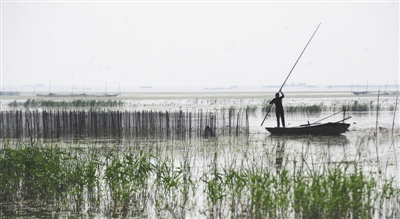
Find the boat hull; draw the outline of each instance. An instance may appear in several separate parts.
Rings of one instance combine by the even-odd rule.
[[[266,130],[269,132],[273,135],[339,135],[347,131],[347,130],[350,125],[351,124],[343,123],[325,123],[323,124],[300,127],[279,128],[271,127],[266,127]]]

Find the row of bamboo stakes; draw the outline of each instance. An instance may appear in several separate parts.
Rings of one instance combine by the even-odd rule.
[[[204,132],[207,126],[212,129],[213,135],[231,135],[248,134],[249,130],[249,123],[248,112],[244,110],[227,109],[211,111],[198,110],[193,112],[180,110],[172,111],[160,111],[148,110],[136,111],[104,110],[24,110],[0,111],[0,138],[18,139],[23,138],[64,139],[122,139],[155,138],[184,139],[195,137],[204,137]]]

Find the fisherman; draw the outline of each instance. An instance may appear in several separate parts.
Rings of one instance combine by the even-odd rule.
[[[280,117],[282,121],[283,128],[285,128],[284,110],[283,109],[282,100],[284,97],[284,95],[280,89],[278,93],[276,93],[275,97],[271,102],[270,100],[269,104],[275,104],[276,109],[277,125],[278,129],[280,126]],[[283,96],[279,97],[279,93],[283,94],[281,95]]]

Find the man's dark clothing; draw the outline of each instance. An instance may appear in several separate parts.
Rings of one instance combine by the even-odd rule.
[[[282,96],[280,97],[279,98],[279,93],[277,93],[276,98],[275,98],[268,104],[275,104],[276,110],[277,123],[277,127],[280,127],[280,120],[279,120],[281,117],[283,127],[285,128],[284,110],[283,109],[282,100],[284,97],[284,95],[281,91]]]

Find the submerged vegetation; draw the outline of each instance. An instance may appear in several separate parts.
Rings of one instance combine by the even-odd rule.
[[[366,170],[358,165],[361,154],[353,160],[338,162],[317,163],[308,157],[311,149],[306,141],[303,150],[296,156],[284,153],[284,147],[288,147],[287,143],[280,140],[268,140],[263,143],[272,146],[260,151],[256,148],[249,147],[244,139],[235,142],[214,138],[206,141],[192,142],[173,142],[163,145],[159,142],[131,142],[120,145],[94,144],[87,142],[83,144],[64,144],[16,141],[3,143],[0,149],[0,201],[2,205],[0,216],[18,217],[35,214],[47,217],[64,214],[75,215],[102,215],[108,217],[156,217],[179,218],[192,217],[223,218],[373,218],[379,215],[385,218],[396,218],[400,216],[400,188],[393,180],[374,176],[371,170]],[[357,147],[362,149],[369,141],[362,140]],[[328,156],[326,160],[331,161],[335,159]]]

